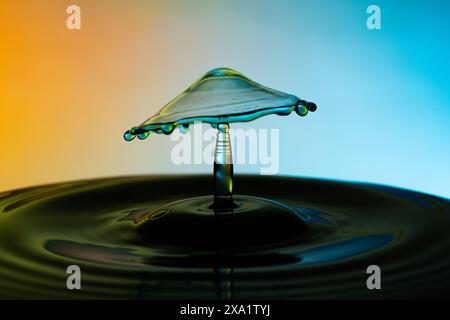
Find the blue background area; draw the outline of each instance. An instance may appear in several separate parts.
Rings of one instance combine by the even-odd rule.
[[[177,33],[184,32],[182,26],[187,26],[191,43],[185,53],[191,57],[189,67],[181,67],[186,75],[183,79],[197,79],[200,70],[205,71],[213,67],[224,66],[235,68],[260,83],[316,102],[319,108],[317,112],[302,118],[292,115],[288,117],[271,116],[237,127],[280,128],[280,174],[383,183],[450,197],[450,104],[450,71],[450,3],[445,1],[330,1],[319,0],[315,1],[247,1],[207,2],[200,18],[197,7],[177,3],[172,9],[183,11],[169,28]],[[367,8],[372,3],[381,8],[382,30],[369,30],[366,26]],[[236,172],[259,172],[258,166],[237,166]],[[197,59],[191,50],[201,51],[205,54]],[[192,167],[174,169],[192,172]]]

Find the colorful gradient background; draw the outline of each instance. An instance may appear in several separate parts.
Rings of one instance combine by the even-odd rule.
[[[280,174],[383,183],[450,197],[450,1],[340,0],[289,1],[285,0],[170,1],[58,0],[32,1],[2,0],[0,8],[0,190],[76,179],[135,174],[211,172],[211,166],[176,166],[171,163],[169,136],[156,136],[142,141],[125,142],[122,138],[123,131],[143,121],[209,69],[221,66],[234,68],[263,84],[317,102],[319,110],[307,118],[270,116],[240,127],[280,128]],[[82,11],[82,30],[66,30],[66,9],[69,4],[78,4]],[[382,14],[382,31],[366,29],[366,8],[371,4],[380,5]],[[237,166],[236,172],[259,172],[258,166]]]

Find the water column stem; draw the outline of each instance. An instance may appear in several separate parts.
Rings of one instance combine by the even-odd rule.
[[[233,190],[233,168],[230,137],[229,132],[229,126],[226,122],[217,126],[218,131],[217,136],[214,163],[214,199],[213,208],[217,211],[225,211],[234,207],[232,196]]]

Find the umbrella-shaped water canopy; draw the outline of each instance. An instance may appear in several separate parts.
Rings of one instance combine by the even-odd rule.
[[[169,134],[177,127],[186,132],[192,122],[199,121],[209,123],[218,130],[214,163],[214,202],[212,206],[215,212],[229,212],[235,205],[232,199],[233,181],[233,170],[230,139],[228,131],[229,123],[250,121],[269,114],[289,115],[294,109],[298,115],[304,116],[310,111],[315,111],[317,107],[314,103],[303,100],[295,96],[262,86],[233,69],[225,68],[218,68],[210,71],[194,83],[182,93],[166,105],[155,115],[140,125],[125,132],[124,137],[127,141],[133,140],[137,135],[139,139],[146,139],[151,132]]]
[[[225,68],[217,68],[208,72],[178,96],[167,104],[156,114],[140,125],[127,131],[124,136],[127,141],[131,141],[137,136],[141,139],[145,139],[152,132],[170,134],[178,126],[183,130],[187,129],[192,122],[199,121],[209,123],[215,126],[222,123],[242,122],[251,121],[268,114],[288,115],[295,110],[300,116],[304,116],[310,111],[316,111],[316,104],[305,101],[295,96],[262,86],[233,69]]]

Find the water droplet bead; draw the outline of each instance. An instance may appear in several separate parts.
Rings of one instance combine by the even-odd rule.
[[[314,112],[317,110],[317,105],[315,103],[311,102],[307,102],[306,106],[309,111]]]
[[[137,137],[141,140],[144,140],[145,139],[150,135],[150,131],[146,131],[142,132],[138,134],[137,133]]]
[[[174,129],[174,125],[172,124],[165,124],[161,126],[162,132],[167,135],[171,134],[172,133]]]
[[[127,141],[132,141],[136,136],[130,133],[129,129],[128,132],[127,130],[124,134],[124,139]]]
[[[306,116],[308,112],[308,108],[303,105],[300,104],[295,107],[295,112],[300,116]]]
[[[178,126],[178,127],[181,133],[185,134],[185,133],[189,132],[189,124],[185,124]]]

